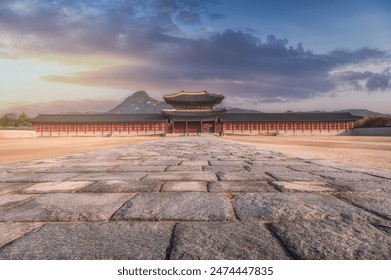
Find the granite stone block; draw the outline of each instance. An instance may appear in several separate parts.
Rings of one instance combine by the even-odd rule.
[[[194,221],[218,221],[234,220],[234,215],[232,207],[229,201],[223,195],[198,192],[183,192],[179,193],[140,193],[123,206],[120,210],[117,211],[113,217],[114,220],[175,220],[179,221],[183,220]]]
[[[278,223],[272,223],[270,227],[281,240],[284,245],[296,259],[331,260],[359,260],[380,259],[389,260],[391,257],[391,236],[386,234],[367,223],[347,221],[332,221],[327,219],[320,221],[302,221]]]
[[[275,260],[289,259],[284,250],[268,231],[263,226],[256,223],[224,222],[181,222],[175,227],[175,232],[172,251],[171,250],[170,259],[182,260],[182,259],[205,260],[229,260],[260,259],[264,260],[268,259]]]
[[[325,219],[338,220],[367,220],[373,216],[371,214],[329,195],[309,193],[248,193],[234,196],[234,207],[241,221],[257,219],[267,221],[286,221],[309,220],[321,220]]]
[[[46,194],[24,203],[4,211],[0,212],[0,221],[27,222],[61,222],[84,221],[98,221],[107,220],[127,201],[135,195],[133,194],[111,194],[89,193],[57,193],[53,194]]]
[[[107,181],[99,181],[91,185],[80,190],[79,192],[103,193],[126,193],[147,192],[158,192],[161,188],[164,182],[157,180],[138,180],[128,181],[112,180]]]
[[[106,259],[123,260],[135,259],[144,260],[148,259],[157,260],[166,258],[166,250],[169,245],[173,224],[169,223],[145,222],[98,222],[100,223],[48,224],[15,241],[10,245],[0,251],[0,259],[20,259],[29,260],[33,259],[46,260],[81,260],[79,259],[92,260]]]

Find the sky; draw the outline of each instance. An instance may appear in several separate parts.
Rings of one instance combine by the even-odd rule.
[[[196,0],[98,0],[94,1],[66,0],[0,0],[0,115],[8,112],[25,113],[33,116],[39,113],[102,112],[109,110],[135,91],[144,90],[154,98],[162,100],[163,95],[182,91],[206,91],[226,96],[223,106],[247,108],[268,112],[356,109],[363,108],[383,113],[391,113],[391,0],[330,0],[326,1],[294,0],[242,0],[238,1]]]

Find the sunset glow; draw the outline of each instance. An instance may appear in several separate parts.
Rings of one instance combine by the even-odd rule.
[[[390,113],[391,95],[391,1],[381,1],[273,1],[269,0],[255,1],[142,0],[122,1],[44,1],[39,0],[9,1],[0,1],[0,113],[13,112],[26,112],[30,115],[41,113],[107,111],[136,90],[145,90],[154,98],[161,100],[163,95],[183,90],[215,92],[227,96],[225,107],[240,107],[268,112],[315,110],[333,110],[363,108],[383,113]]]

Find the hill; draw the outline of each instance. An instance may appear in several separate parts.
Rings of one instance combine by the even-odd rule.
[[[304,111],[307,113],[317,113],[324,112],[341,113],[348,112],[355,116],[365,116],[363,117],[372,116],[388,116],[387,114],[383,114],[378,112],[371,111],[366,109],[343,109],[345,110],[331,111],[318,111],[320,110],[312,111]],[[286,111],[289,112],[294,112],[292,111]]]
[[[114,108],[108,111],[107,113],[114,114],[146,114],[161,113],[161,110],[164,109],[170,108],[172,107],[163,101],[157,100],[151,97],[144,91],[139,91],[134,93],[128,97],[121,103]]]
[[[263,112],[255,110],[247,109],[238,108],[234,107],[236,108],[228,108],[228,113],[261,113]]]

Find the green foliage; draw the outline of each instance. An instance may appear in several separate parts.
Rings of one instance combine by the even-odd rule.
[[[357,122],[357,127],[381,127],[390,126],[391,124],[391,117],[382,117],[373,116],[369,117],[366,117],[358,121]]]
[[[31,127],[32,125],[28,120],[29,118],[27,114],[23,113],[19,115],[16,113],[5,113],[0,119],[0,127]]]

